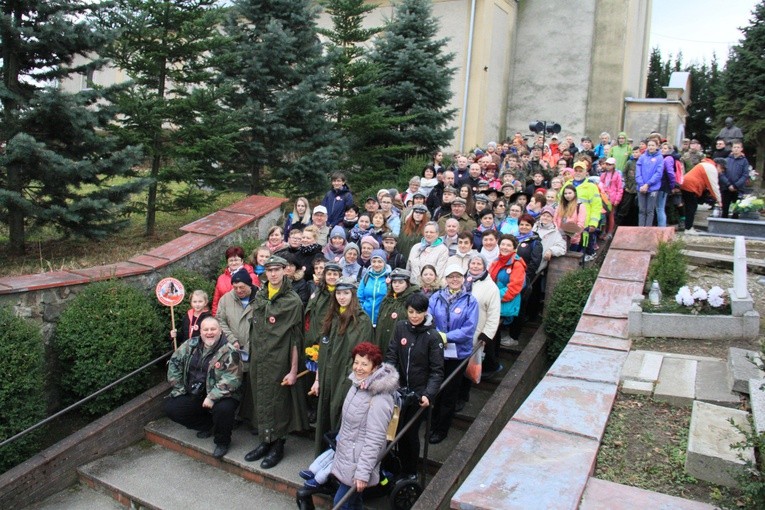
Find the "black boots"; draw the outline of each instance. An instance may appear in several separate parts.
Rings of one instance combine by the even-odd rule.
[[[262,469],[269,469],[277,465],[282,459],[284,455],[284,449],[285,439],[279,439],[270,443],[264,442],[260,443],[256,448],[245,455],[245,460],[249,462],[260,460],[262,457],[263,459],[260,465]]]
[[[264,469],[269,469],[277,465],[282,459],[284,455],[284,449],[285,439],[279,439],[271,443],[268,453],[259,466]]]

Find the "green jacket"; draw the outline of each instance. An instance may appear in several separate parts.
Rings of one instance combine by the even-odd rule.
[[[617,135],[625,137],[625,143],[620,145],[618,144],[613,145],[610,150],[608,156],[616,159],[616,163],[615,168],[619,171],[623,171],[626,163],[632,151],[632,147],[627,142],[627,137],[625,132],[621,132]]]
[[[253,398],[253,406],[261,441],[270,442],[284,437],[292,430],[298,429],[304,420],[305,406],[299,404],[305,400],[298,394],[296,386],[282,386],[281,382],[291,369],[292,348],[302,348],[303,340],[302,302],[285,277],[280,290],[269,300],[267,285],[255,295],[253,306],[253,321],[250,336],[250,382]],[[302,369],[298,363],[298,373]]]
[[[228,397],[240,399],[240,388],[243,376],[242,365],[238,352],[222,337],[219,342],[210,362],[206,380],[207,397],[214,401]],[[205,348],[199,337],[193,337],[181,345],[174,353],[169,361],[167,376],[168,381],[173,387],[171,394],[172,398],[186,393],[186,381],[190,362],[195,348]]]
[[[351,322],[343,335],[339,334],[339,321],[337,317],[333,318],[332,327],[326,338],[322,338],[320,342],[318,362],[319,394],[316,427],[316,454],[320,453],[327,448],[322,444],[324,432],[339,430],[343,403],[351,384],[348,376],[352,369],[353,361],[350,355],[351,350],[358,344],[365,341],[373,342],[373,330],[371,320],[359,305],[355,320]]]
[[[317,288],[315,292],[310,297],[305,310],[305,322],[306,326],[305,337],[305,348],[320,342],[323,321],[328,309],[333,294],[323,285]]]
[[[394,331],[395,325],[398,320],[407,320],[407,314],[406,301],[410,295],[420,291],[419,285],[410,285],[398,296],[394,296],[391,290],[385,297],[380,306],[377,325],[374,333],[375,337],[374,342],[381,349],[383,353],[387,352],[389,343],[392,337]]]

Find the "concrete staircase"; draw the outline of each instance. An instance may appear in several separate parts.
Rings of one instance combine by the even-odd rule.
[[[258,444],[258,438],[250,433],[247,427],[239,427],[234,431],[229,452],[221,461],[212,457],[214,445],[211,439],[198,439],[194,431],[163,418],[146,424],[144,441],[78,468],[80,484],[29,507],[36,510],[141,508],[171,510],[187,510],[192,503],[195,508],[249,509],[256,505],[259,510],[295,509],[295,492],[304,485],[297,472],[308,467],[313,459],[313,435],[291,435],[287,440],[284,460],[270,470],[260,469],[259,462],[247,463],[243,456]],[[429,445],[428,472],[434,473],[451,453],[511,366],[516,354],[504,351],[502,361],[505,367],[502,375],[473,387],[470,394],[470,400],[456,416],[449,434],[439,445]],[[364,498],[367,508],[389,508],[387,494],[376,498]],[[321,506],[331,506],[328,497],[316,496],[314,501]]]
[[[749,395],[755,424],[759,423],[758,430],[765,430],[765,391],[759,389],[765,376],[748,359],[758,353],[730,347],[727,361],[711,358],[659,352],[631,351],[621,372],[622,392],[652,396],[654,400],[667,402],[677,406],[693,406],[686,459],[686,471],[697,478],[714,483],[729,486],[736,486],[735,474],[743,471],[747,461],[754,461],[754,449],[737,450],[730,446],[745,439],[739,428],[749,431],[748,413],[742,409],[745,403],[744,395]]]

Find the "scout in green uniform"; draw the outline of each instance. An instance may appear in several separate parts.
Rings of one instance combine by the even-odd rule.
[[[262,459],[261,467],[267,469],[276,466],[283,457],[285,439],[290,430],[290,423],[294,421],[293,396],[298,370],[298,347],[302,346],[302,302],[296,293],[292,291],[283,271],[287,262],[279,256],[271,256],[264,265],[268,284],[255,295],[253,309],[253,321],[250,337],[250,381],[254,402],[255,415],[262,443],[244,457],[247,462]]]
[[[316,344],[320,342],[323,321],[335,291],[335,287],[342,273],[341,267],[337,263],[330,262],[325,265],[322,281],[318,285],[314,293],[312,293],[307,304],[305,314],[305,322],[306,326],[305,343],[306,347]]]
[[[394,330],[396,322],[400,320],[406,320],[407,314],[406,299],[412,294],[420,291],[419,285],[410,285],[410,272],[404,269],[397,268],[392,271],[390,275],[390,287],[380,306],[377,325],[375,329],[375,343],[383,352],[387,352],[388,346]]]
[[[316,378],[310,393],[319,397],[315,438],[317,455],[327,448],[322,442],[324,433],[339,430],[343,403],[351,384],[347,374],[352,370],[353,360],[350,354],[353,347],[362,342],[373,340],[373,333],[371,320],[362,309],[356,295],[356,281],[350,278],[341,278],[336,285],[335,293],[323,322],[322,337],[319,344],[318,367]]]

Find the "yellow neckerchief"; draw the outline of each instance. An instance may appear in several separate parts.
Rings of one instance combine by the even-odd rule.
[[[327,290],[330,292],[334,292],[335,290],[335,285],[327,285]]]
[[[347,307],[345,306],[340,306],[339,309],[339,313],[342,314],[347,310]]]
[[[280,289],[280,287],[276,288],[272,286],[269,281],[268,286],[268,300],[272,300],[275,295],[277,294]]]
[[[461,289],[459,290],[455,290],[449,289],[450,294],[454,295],[455,294],[459,293]]]

